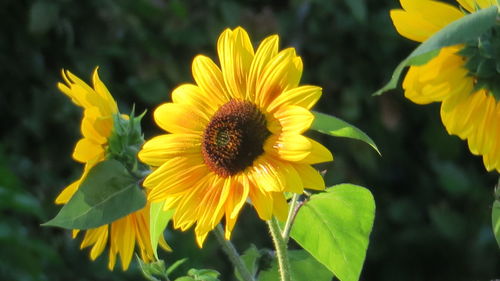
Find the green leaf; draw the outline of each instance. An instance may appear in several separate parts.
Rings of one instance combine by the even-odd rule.
[[[171,265],[170,265],[166,271],[167,275],[169,275],[188,260],[188,258],[184,258],[179,260],[178,260]]]
[[[258,250],[256,246],[252,244],[241,256],[241,258],[246,267],[249,271],[252,276],[255,276],[257,272],[258,268],[258,262],[260,257],[262,256],[260,251]],[[239,281],[244,281],[237,269],[235,269],[235,275]]]
[[[497,242],[500,248],[500,201],[496,200],[493,204],[492,213],[492,222],[493,232],[495,236]]]
[[[303,250],[293,250],[289,252],[289,257],[292,277],[294,281],[328,281],[332,280],[333,274],[307,252]],[[276,260],[274,260],[271,268],[267,270],[260,273],[257,280],[260,281],[273,281],[280,280],[280,277]]]
[[[57,216],[43,225],[52,226],[56,226],[69,229],[86,229],[93,228],[110,223],[144,207],[146,203],[145,195],[139,186],[136,179],[130,175],[126,168],[119,162],[115,160],[108,160],[98,164],[92,168],[86,178],[75,193],[71,199],[60,211]]]
[[[350,184],[341,184],[329,188],[326,192],[314,195],[301,208],[296,217],[291,233],[291,237],[320,262],[328,268],[340,281],[355,281],[359,278],[364,261],[375,214],[375,203],[371,192],[366,188]]]
[[[155,202],[151,203],[150,210],[150,237],[151,245],[155,256],[158,260],[157,249],[158,243],[160,238],[164,231],[174,212],[173,210],[165,211],[163,210],[164,202]]]
[[[199,281],[220,281],[218,278],[220,274],[218,271],[210,269],[195,269],[193,268],[188,271],[188,275],[194,278],[194,280]]]
[[[315,118],[313,123],[311,129],[319,132],[325,134],[333,136],[340,137],[349,138],[359,140],[364,142],[371,146],[380,156],[381,154],[378,148],[372,139],[365,133],[356,127],[336,117],[325,114],[318,112],[313,112]]]
[[[397,88],[403,69],[408,66],[413,65],[421,65],[426,63],[438,54],[440,49],[444,47],[465,43],[470,40],[476,39],[495,24],[497,13],[497,7],[493,6],[486,9],[479,10],[479,11],[465,16],[451,23],[439,31],[422,43],[406,58],[398,65],[393,73],[390,81],[383,87],[373,94],[380,95],[390,90]]]

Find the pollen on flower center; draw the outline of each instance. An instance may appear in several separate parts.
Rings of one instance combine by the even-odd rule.
[[[265,140],[272,134],[268,131],[265,115],[251,102],[233,99],[219,108],[210,121],[205,130],[203,135],[202,150],[204,161],[209,167],[214,172],[220,176],[227,177],[242,171],[253,164],[253,161],[264,152],[263,147]]]

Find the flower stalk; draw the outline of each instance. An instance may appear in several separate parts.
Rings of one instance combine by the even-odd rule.
[[[282,236],[285,243],[286,244],[288,243],[290,232],[294,221],[300,207],[301,206],[298,201],[300,195],[296,193],[295,192],[290,202],[289,212],[288,215],[284,228],[282,232]]]
[[[214,232],[218,242],[221,244],[223,250],[229,258],[231,262],[241,276],[243,280],[248,281],[256,281],[252,275],[247,268],[243,262],[240,256],[234,246],[230,241],[225,239],[224,235],[224,231],[219,223],[215,229]]]
[[[276,251],[276,254],[278,262],[280,277],[280,281],[291,281],[291,274],[289,261],[288,254],[287,244],[281,233],[281,231],[277,220],[274,216],[272,219],[267,221]]]

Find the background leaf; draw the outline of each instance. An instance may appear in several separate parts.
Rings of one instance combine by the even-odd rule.
[[[241,256],[241,258],[246,267],[249,271],[252,276],[255,276],[259,268],[258,267],[258,262],[262,255],[258,248],[254,245],[252,244]],[[237,269],[235,268],[234,272],[237,279],[241,281],[244,281]]]
[[[289,252],[290,264],[292,272],[292,277],[294,281],[330,281],[334,275],[331,272],[315,259],[307,252],[303,250],[293,250]],[[264,271],[260,273],[257,279],[259,281],[275,281],[280,279],[277,262],[278,261],[274,260],[270,269]]]
[[[366,188],[350,184],[341,184],[329,188],[326,192],[314,195],[300,208],[291,232],[291,237],[320,262],[328,268],[339,279],[343,281],[355,281],[359,278],[364,261],[375,214],[375,203],[371,192]]]
[[[377,91],[374,95],[379,95],[385,92],[396,88],[403,70],[406,66],[415,65],[421,65],[427,62],[438,54],[440,49],[444,47],[464,43],[477,38],[483,33],[495,24],[497,15],[497,7],[493,6],[489,8],[480,10],[474,13],[465,16],[451,23],[439,31],[422,43],[405,59],[399,64],[393,73],[390,81],[382,88]]]
[[[365,133],[356,127],[336,117],[325,114],[318,112],[313,112],[315,117],[313,124],[312,123],[311,129],[329,135],[338,137],[342,137],[360,140],[370,145],[380,156],[380,152],[374,141]]]
[[[115,160],[108,160],[98,164],[92,168],[88,175],[71,199],[60,211],[57,216],[43,225],[50,226],[57,226],[69,229],[86,229],[93,228],[110,223],[145,206],[146,200],[145,195],[137,183],[137,180],[131,176],[124,166],[119,162]]]
[[[160,202],[155,202],[151,203],[150,210],[150,237],[151,245],[155,256],[158,260],[157,249],[159,240],[172,216],[173,216],[174,210],[170,210],[166,211],[163,210],[164,200]]]

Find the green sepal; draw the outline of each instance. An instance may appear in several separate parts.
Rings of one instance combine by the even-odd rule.
[[[128,119],[120,114],[113,115],[113,128],[111,136],[108,138],[107,159],[115,159],[121,162],[132,172],[139,178],[142,178],[148,171],[147,167],[137,159],[137,154],[141,148],[144,142],[144,139],[141,127],[141,121],[146,112],[143,112],[140,116],[135,116],[135,109],[134,107]]]
[[[484,88],[485,89],[491,92],[499,102],[500,100],[500,71],[499,67],[500,59],[500,25],[497,24],[495,27],[490,29],[475,40],[470,40],[459,53],[462,56],[466,58],[465,68],[468,70],[468,75],[475,78],[474,92]]]
[[[86,229],[95,228],[112,222],[144,207],[146,203],[146,197],[136,178],[131,175],[128,170],[118,161],[111,159],[99,163],[90,170],[87,176],[68,203],[66,203],[55,217],[42,225],[47,226],[55,226],[70,229],[78,229],[82,230]]]
[[[164,260],[159,260],[154,262],[148,263],[144,262],[136,253],[136,259],[139,265],[139,267],[143,275],[147,280],[151,281],[155,281],[168,280],[168,276],[167,271]],[[157,278],[154,276],[160,277],[162,278]]]
[[[495,25],[497,14],[497,7],[493,6],[467,15],[449,24],[422,43],[406,58],[396,67],[389,82],[384,86],[373,94],[376,96],[397,88],[399,83],[402,72],[405,67],[413,65],[423,65],[436,56],[439,52],[441,48],[459,44],[464,44],[481,36],[482,34]]]
[[[365,133],[361,130],[354,126],[336,117],[325,114],[318,112],[313,112],[315,118],[313,123],[311,129],[319,132],[325,134],[333,136],[340,137],[349,138],[359,140],[364,142],[371,146],[380,156],[381,154],[378,148],[373,140]]]
[[[173,216],[174,210],[170,210],[166,211],[163,210],[164,200],[160,202],[155,202],[151,203],[150,210],[150,238],[151,244],[155,257],[158,259],[157,249],[158,243],[168,223]]]
[[[291,231],[291,237],[315,258],[327,268],[341,281],[354,281],[358,280],[363,266],[375,215],[375,203],[371,192],[366,188],[350,184],[341,184],[328,188],[325,192],[314,195],[300,208]]]

